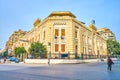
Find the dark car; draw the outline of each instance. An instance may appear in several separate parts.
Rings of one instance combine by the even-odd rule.
[[[19,59],[15,57],[9,57],[8,60],[16,63],[19,63]]]

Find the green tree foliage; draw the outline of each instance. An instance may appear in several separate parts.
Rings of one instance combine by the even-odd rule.
[[[115,54],[120,55],[120,46],[119,42],[111,40],[112,39],[108,39],[107,42],[107,49],[109,53],[111,53]]]
[[[3,54],[4,57],[7,57],[8,55],[8,51],[5,51]]]
[[[16,47],[18,48],[15,48],[15,56],[20,56],[20,47]]]
[[[18,55],[20,59],[20,55],[22,55],[22,61],[23,59],[23,54],[25,54],[27,52],[24,47],[19,47],[15,48],[15,54],[17,57]]]
[[[38,42],[33,42],[35,43],[32,43],[29,50],[31,54],[34,58],[39,58],[37,57],[44,58],[45,58],[47,50],[43,44]]]

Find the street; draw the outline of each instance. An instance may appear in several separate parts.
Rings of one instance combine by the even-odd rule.
[[[115,64],[112,67],[112,71],[108,71],[107,68],[106,62],[91,63],[77,64],[58,64],[54,65],[50,64],[52,65],[42,64],[25,64],[21,63],[20,65],[20,63],[4,64],[0,64],[0,80],[120,80],[120,61],[114,61]]]

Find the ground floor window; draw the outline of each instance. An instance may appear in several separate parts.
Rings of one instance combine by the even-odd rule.
[[[61,44],[61,52],[65,52],[65,44]]]
[[[58,52],[59,48],[59,44],[55,44],[55,52]]]
[[[65,44],[55,44],[55,52],[65,52]]]

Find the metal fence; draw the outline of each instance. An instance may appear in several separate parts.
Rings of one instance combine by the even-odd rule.
[[[108,55],[99,55],[85,54],[81,54],[75,53],[71,53],[67,52],[69,53],[51,53],[50,56],[51,59],[100,59],[108,57],[106,56]]]

